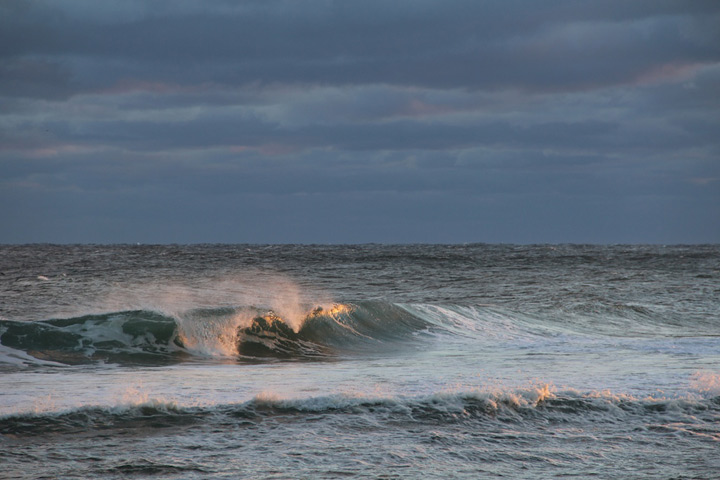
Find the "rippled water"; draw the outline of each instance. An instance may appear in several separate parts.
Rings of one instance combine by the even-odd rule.
[[[720,437],[720,246],[546,246],[463,245],[447,246],[269,246],[235,245],[161,246],[28,246],[0,246],[0,462],[9,478],[333,478],[494,478],[585,477],[608,478],[718,478]]]

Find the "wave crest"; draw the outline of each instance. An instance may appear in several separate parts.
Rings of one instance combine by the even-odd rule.
[[[246,402],[202,407],[180,406],[173,402],[145,399],[141,402],[125,403],[111,407],[87,406],[60,412],[45,412],[16,414],[0,417],[0,435],[42,435],[48,433],[71,433],[93,429],[167,428],[200,424],[239,425],[255,425],[265,419],[281,416],[287,421],[306,421],[309,416],[357,416],[377,422],[403,423],[421,425],[493,422],[503,424],[537,422],[541,424],[574,422],[596,426],[600,423],[631,422],[649,429],[662,425],[670,429],[683,429],[701,432],[709,440],[720,441],[720,431],[716,421],[720,411],[720,397],[642,398],[607,392],[558,391],[550,385],[538,385],[533,387],[495,391],[475,391],[441,392],[424,396],[376,397],[340,394],[306,398],[281,398],[270,393],[263,393]]]

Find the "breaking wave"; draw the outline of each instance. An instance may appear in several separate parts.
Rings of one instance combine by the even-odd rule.
[[[229,358],[245,361],[269,359],[309,360],[380,349],[385,346],[414,340],[415,334],[430,327],[429,323],[398,305],[380,302],[355,303],[311,308],[298,325],[272,311],[253,307],[204,309],[191,310],[182,314],[170,315],[145,310],[125,311],[35,322],[0,320],[0,340],[5,359],[14,358],[19,362],[27,362],[29,356],[39,361],[66,364],[81,364],[99,362],[126,364],[166,364],[198,358]]]
[[[593,315],[562,311],[530,315],[490,306],[463,306],[420,304],[398,304],[380,301],[359,302],[308,307],[288,316],[272,309],[249,306],[188,309],[182,312],[162,313],[152,310],[132,310],[39,321],[0,320],[0,364],[24,366],[37,363],[75,365],[104,362],[116,364],[161,365],[208,358],[244,362],[291,360],[311,361],[372,353],[391,352],[432,338],[446,341],[469,339],[475,346],[502,343],[507,346],[542,346],[554,349],[573,349],[606,336],[627,338],[612,341],[623,343],[627,348],[690,354],[715,351],[717,340],[710,328],[701,327],[693,338],[688,337],[685,325],[679,331],[674,326],[675,319],[664,320],[662,316],[646,309],[616,307],[612,315],[605,311]],[[651,341],[635,342],[631,339],[651,337]],[[676,331],[684,332],[685,339],[676,338]]]
[[[641,398],[604,391],[583,393],[572,390],[558,391],[547,385],[501,391],[475,391],[445,392],[422,396],[372,397],[341,394],[297,399],[284,399],[265,392],[244,403],[196,407],[180,406],[173,402],[150,400],[113,406],[85,406],[66,411],[12,414],[0,417],[0,435],[41,435],[51,433],[73,434],[89,430],[136,429],[158,429],[196,425],[253,426],[272,418],[282,417],[286,421],[305,422],[310,417],[317,421],[318,416],[352,418],[362,422],[420,425],[480,424],[487,422],[518,424],[525,422],[553,423],[588,422],[594,425],[605,422],[613,424],[630,421],[635,425],[643,424],[645,428],[704,437],[708,441],[720,441],[717,419],[720,414],[720,396],[704,395],[691,395],[681,398]]]

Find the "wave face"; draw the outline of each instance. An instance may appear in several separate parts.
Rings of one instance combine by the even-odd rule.
[[[248,361],[267,359],[310,360],[385,348],[390,344],[394,349],[400,344],[414,340],[414,334],[429,327],[428,323],[399,306],[381,302],[364,302],[355,304],[335,305],[329,308],[317,307],[305,315],[300,324],[294,328],[291,323],[273,312],[250,307],[233,308],[197,309],[174,316],[144,310],[119,312],[70,318],[31,322],[0,320],[0,345],[26,353],[39,360],[69,364],[79,364],[99,362],[126,364],[165,364],[200,358],[231,358]]]
[[[145,311],[121,312],[33,322],[0,321],[0,343],[4,346],[24,352],[38,359],[66,364],[79,364],[103,361],[114,363],[149,363],[183,357],[182,351],[177,342],[177,324],[173,319],[157,313]]]

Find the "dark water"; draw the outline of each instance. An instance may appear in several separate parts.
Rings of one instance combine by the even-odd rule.
[[[6,478],[495,478],[720,478],[720,246],[455,245],[451,246],[264,246],[242,245],[155,246],[28,246],[0,246],[0,464]]]

